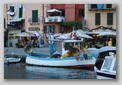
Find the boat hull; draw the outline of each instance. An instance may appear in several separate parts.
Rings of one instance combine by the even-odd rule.
[[[21,58],[4,58],[4,63],[6,64],[17,63],[21,61]]]
[[[75,57],[65,58],[51,58],[49,57],[45,58],[37,57],[29,55],[26,57],[26,64],[33,65],[45,66],[58,67],[63,67],[76,68],[80,68],[91,67],[93,70],[94,66],[95,62],[96,62],[96,58],[94,57],[91,59],[86,59],[88,60],[82,59],[76,60]]]
[[[108,72],[97,71],[97,76],[98,74],[97,79],[104,77],[106,79],[116,79],[116,74]]]

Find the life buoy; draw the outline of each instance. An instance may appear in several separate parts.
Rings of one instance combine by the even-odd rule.
[[[57,46],[54,44],[50,44],[49,46],[49,50],[52,54],[53,53],[57,51]]]

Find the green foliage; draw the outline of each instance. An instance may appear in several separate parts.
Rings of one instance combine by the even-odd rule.
[[[82,21],[72,21],[68,22],[64,22],[56,23],[65,28],[66,27],[73,27],[74,24],[74,27],[78,29],[82,29]]]

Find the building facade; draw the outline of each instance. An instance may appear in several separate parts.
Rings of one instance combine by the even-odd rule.
[[[26,15],[25,20],[25,28],[27,29],[24,29],[28,32],[30,32],[35,33],[36,31],[43,32],[44,22],[44,17],[46,17],[46,10],[49,9],[48,4],[26,4],[26,8],[25,17]]]
[[[45,23],[44,28],[46,32],[47,28],[52,28],[55,33],[60,33],[62,29],[64,32],[71,32],[71,29],[73,28],[63,28],[57,23],[65,22],[78,21],[82,21],[84,18],[84,4],[50,4],[50,9],[54,9],[58,10],[56,14],[56,12],[47,12],[47,17],[45,19]]]
[[[10,46],[13,47],[11,46],[15,47],[16,42],[17,44],[17,39],[15,39],[14,35],[18,33],[20,33],[25,30],[25,14],[24,16],[25,12],[24,14],[25,10],[25,6],[22,4],[5,4],[4,7],[5,5],[5,9],[4,13],[5,17],[4,20],[4,24],[6,24],[5,27],[6,25],[7,40],[8,38],[7,43],[8,41],[8,46]]]
[[[96,28],[101,26],[108,27],[113,28],[111,29],[116,29],[116,5],[114,4],[86,4],[85,7],[85,14],[86,26],[90,29]]]

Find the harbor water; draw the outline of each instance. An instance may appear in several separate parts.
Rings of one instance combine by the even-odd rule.
[[[44,67],[38,66],[34,66],[26,65],[25,63],[21,62],[22,63],[10,64],[4,64],[4,79],[96,79],[94,71],[86,70],[78,69],[64,68]]]

